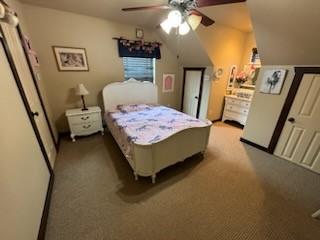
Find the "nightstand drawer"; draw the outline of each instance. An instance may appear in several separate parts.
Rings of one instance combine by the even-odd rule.
[[[73,125],[70,126],[72,132],[80,135],[82,135],[78,133],[88,133],[95,132],[99,131],[102,127],[102,123],[98,121],[95,122],[85,123]]]
[[[100,121],[101,117],[100,118],[100,113],[95,113],[91,114],[85,114],[76,116],[72,116],[68,118],[70,124],[72,125],[85,124],[94,122],[99,121]]]

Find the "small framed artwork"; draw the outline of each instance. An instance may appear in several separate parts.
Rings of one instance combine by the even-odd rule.
[[[89,68],[87,59],[86,50],[83,48],[64,47],[58,46],[53,46],[53,49],[57,65],[59,71],[89,71]]]
[[[163,92],[173,92],[174,90],[175,75],[173,74],[163,74]]]
[[[137,28],[136,31],[136,38],[141,39],[145,38],[144,37],[144,30],[139,28]]]
[[[286,77],[287,71],[288,70],[282,69],[274,69],[272,70],[265,70],[263,74],[262,80],[260,88],[260,92],[262,93],[271,94],[280,94],[282,89],[283,84]]]
[[[227,87],[227,91],[230,91],[234,89],[234,84],[236,79],[237,73],[237,69],[238,69],[237,65],[232,65],[230,69],[230,73],[229,75]]]

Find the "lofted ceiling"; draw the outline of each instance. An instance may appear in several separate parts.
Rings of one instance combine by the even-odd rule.
[[[95,17],[102,18],[128,24],[134,24],[141,27],[154,28],[166,17],[168,10],[152,10],[122,13],[121,9],[125,7],[150,6],[150,5],[165,4],[169,1],[165,0],[91,0],[87,1],[71,0],[20,0],[21,2],[35,5],[50,8],[82,14]],[[229,26],[244,32],[248,32],[252,31],[252,27],[249,12],[246,6],[246,3],[238,3],[234,4],[224,5],[201,8],[201,11],[213,19],[218,23]]]

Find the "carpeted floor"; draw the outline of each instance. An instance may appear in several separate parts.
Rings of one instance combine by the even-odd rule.
[[[109,132],[103,137],[99,135],[79,139],[74,144],[68,139],[62,140],[55,171],[56,175],[47,230],[47,240],[54,240],[193,240],[248,239],[257,240],[272,239],[291,240],[320,239],[320,221],[312,219],[310,215],[320,207],[320,176],[302,168],[253,148],[240,142],[241,129],[217,122],[212,129],[208,150],[204,158],[199,155],[162,171],[157,177],[157,183],[152,185],[149,178],[140,178],[138,182],[134,181],[132,171]]]

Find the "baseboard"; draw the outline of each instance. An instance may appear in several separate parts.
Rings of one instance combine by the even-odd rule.
[[[249,145],[254,147],[258,149],[269,153],[268,148],[266,147],[264,147],[258,144],[252,142],[241,137],[240,140],[242,142]]]
[[[52,173],[50,177],[47,193],[45,203],[41,220],[41,222],[38,235],[38,240],[44,240],[46,231],[47,223],[49,212],[51,199],[54,182],[54,173]]]
[[[218,118],[220,119],[212,120],[211,121],[212,123],[221,122],[222,120],[222,118]]]

